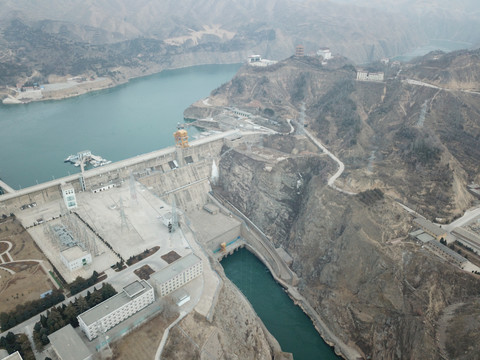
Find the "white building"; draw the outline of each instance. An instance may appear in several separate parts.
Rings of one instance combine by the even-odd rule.
[[[384,81],[384,73],[382,72],[371,73],[367,71],[363,70],[358,70],[356,80],[363,81]]]
[[[123,288],[122,292],[106,300],[94,307],[81,314],[77,317],[81,329],[90,341],[105,332],[112,328],[132,315],[141,310],[150,304],[155,300],[154,290],[150,284],[144,280],[138,280]]]
[[[17,351],[13,353],[9,355],[8,356],[8,352],[6,357],[1,357],[2,360],[23,360],[23,359],[19,352]],[[2,350],[1,348],[0,350]]]
[[[63,199],[67,209],[70,210],[77,207],[77,203],[75,194],[75,190],[71,184],[62,184],[61,187]]]
[[[318,50],[317,53],[318,56],[322,56],[324,60],[328,60],[332,58],[332,54],[329,48],[323,47]]]
[[[251,66],[257,66],[264,67],[276,64],[278,62],[274,60],[272,60],[262,59],[260,55],[250,55],[247,60],[247,64]]]
[[[193,253],[191,253],[175,261],[166,267],[157,272],[151,276],[152,282],[154,283],[159,294],[162,297],[176,290],[203,273],[203,267],[202,260]]]
[[[69,324],[49,335],[48,336],[53,349],[59,360],[88,360],[92,359],[92,355],[85,344],[81,338],[73,328],[70,324]]]
[[[92,262],[92,258],[91,253],[83,249],[79,246],[73,246],[60,252],[60,257],[64,265],[71,271],[73,271],[89,264]]]

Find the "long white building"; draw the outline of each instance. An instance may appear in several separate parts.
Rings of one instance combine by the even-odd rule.
[[[151,280],[155,286],[160,296],[162,297],[176,290],[203,273],[203,267],[202,260],[193,253],[191,253],[175,261],[166,267],[160,270],[151,276]]]
[[[150,284],[144,280],[138,280],[123,288],[122,292],[106,300],[94,307],[81,314],[77,317],[81,329],[90,341],[118,324],[137,312],[141,310],[150,304],[155,300],[154,290]]]

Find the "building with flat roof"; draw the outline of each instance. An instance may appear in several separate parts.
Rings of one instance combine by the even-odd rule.
[[[64,250],[60,252],[60,257],[65,266],[71,271],[73,271],[89,264],[92,262],[92,258],[91,253],[83,249],[79,246],[74,246]]]
[[[426,244],[433,252],[438,254],[449,262],[454,264],[461,268],[466,264],[468,260],[446,246],[442,244],[436,240],[429,240]]]
[[[365,70],[358,70],[356,79],[359,81],[377,81],[381,82],[384,81],[384,73],[382,72],[369,72]]]
[[[77,203],[75,193],[74,187],[70,184],[63,184],[61,185],[62,197],[63,197],[66,208],[69,210],[73,209],[77,207]]]
[[[81,314],[77,317],[80,327],[90,341],[112,328],[129,317],[152,303],[155,299],[153,287],[149,283],[144,280],[137,280],[123,288],[122,292],[106,300],[94,307]]]
[[[61,360],[88,360],[92,358],[92,354],[91,353],[81,338],[73,328],[70,324],[69,324],[64,327],[47,336],[57,356]]]
[[[417,218],[414,220],[414,224],[415,223],[421,227],[424,231],[434,237],[435,239],[440,240],[441,238],[445,239],[447,235],[447,231],[427,220],[422,218]]]
[[[320,56],[322,56],[324,60],[328,60],[332,58],[332,54],[330,49],[326,47],[322,47],[317,51],[317,55]]]
[[[203,267],[202,260],[193,253],[191,253],[175,261],[166,267],[158,271],[151,276],[151,280],[155,286],[158,292],[161,297],[165,296],[179,288],[203,273]]]
[[[478,235],[474,234],[467,230],[460,227],[456,227],[452,232],[457,241],[461,243],[465,246],[467,246],[471,248],[475,253],[480,254],[480,238]]]
[[[17,351],[5,357],[2,357],[1,360],[23,360],[23,359],[19,352]]]

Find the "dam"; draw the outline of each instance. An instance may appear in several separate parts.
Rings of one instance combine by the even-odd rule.
[[[232,204],[221,195],[212,191],[212,185],[216,180],[215,168],[221,159],[223,153],[261,141],[265,134],[260,131],[246,132],[231,130],[191,142],[186,146],[174,146],[141,155],[19,190],[10,189],[5,183],[6,193],[0,196],[0,214],[13,214],[27,230],[58,271],[63,274],[68,283],[78,276],[87,277],[94,271],[111,274],[110,265],[128,259],[156,246],[160,248],[159,254],[175,253],[182,257],[193,251],[202,258],[205,264],[212,259],[220,260],[244,247],[255,254],[296,302],[301,304],[306,302],[295,289],[298,279],[286,262],[284,252],[275,248],[269,238]],[[51,228],[59,229],[59,220],[80,234],[91,231],[96,237],[90,236],[88,249],[92,254],[91,264],[69,272],[58,258],[59,247],[51,238]],[[211,284],[196,307],[197,312],[211,319],[215,311],[215,294],[221,281],[211,270],[205,276],[205,282]],[[75,195],[76,206],[68,212],[65,188]],[[172,234],[166,224],[174,217],[178,217],[179,231]],[[154,271],[166,265],[152,261]],[[322,324],[313,322],[318,331]],[[312,327],[314,335],[318,337],[318,332]]]

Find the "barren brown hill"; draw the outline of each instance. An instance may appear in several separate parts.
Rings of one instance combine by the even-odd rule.
[[[234,79],[213,92],[210,103],[221,105],[229,104],[284,122],[284,129],[288,129],[286,119],[300,119],[301,110],[304,105],[306,116],[305,125],[332,151],[345,163],[345,172],[338,181],[346,188],[357,192],[377,188],[417,210],[428,217],[450,219],[459,214],[469,207],[474,198],[465,190],[468,183],[479,180],[479,166],[477,160],[480,155],[480,94],[461,90],[454,86],[438,83],[439,88],[424,86],[418,81],[428,81],[430,68],[428,57],[418,64],[408,65],[400,71],[399,67],[386,66],[380,70],[385,71],[387,80],[383,82],[356,81],[356,69],[345,59],[339,58],[322,67],[319,59],[312,57],[298,58],[292,57],[271,67],[263,68],[243,67]],[[441,64],[448,61],[454,65],[443,70],[443,75],[453,79],[471,79],[472,89],[480,83],[475,80],[480,74],[477,58],[477,51],[458,53],[456,60],[450,60],[453,54],[441,54],[437,61]],[[193,107],[186,111],[187,118],[197,111],[206,117],[205,109]],[[460,72],[457,66],[459,62],[471,63]]]
[[[406,78],[397,77],[400,68],[385,68],[388,81],[375,83],[356,81],[355,69],[342,58],[324,67],[314,58],[292,58],[267,69],[243,67],[234,79],[214,92],[209,100],[209,104],[230,105],[269,117],[296,119],[297,132],[301,133],[301,113],[304,106],[308,128],[345,163],[346,172],[336,184],[359,195],[347,195],[329,187],[326,179],[336,170],[327,158],[309,159],[308,155],[298,157],[298,148],[303,141],[301,136],[281,135],[271,136],[262,143],[263,148],[284,152],[284,160],[274,164],[250,155],[240,148],[225,153],[220,163],[220,182],[217,189],[266,233],[277,247],[282,246],[293,258],[293,268],[300,278],[299,290],[311,303],[330,329],[346,343],[355,348],[367,359],[408,359],[477,358],[478,346],[475,339],[479,328],[468,314],[477,317],[480,294],[480,277],[464,272],[438,257],[408,237],[413,225],[410,216],[394,199],[399,199],[429,217],[451,218],[473,204],[473,199],[464,188],[467,182],[478,179],[479,102],[477,94],[455,90],[434,88],[406,81],[410,70],[404,69]],[[191,114],[205,112],[198,104],[187,111]],[[460,336],[462,341],[451,341]]]

